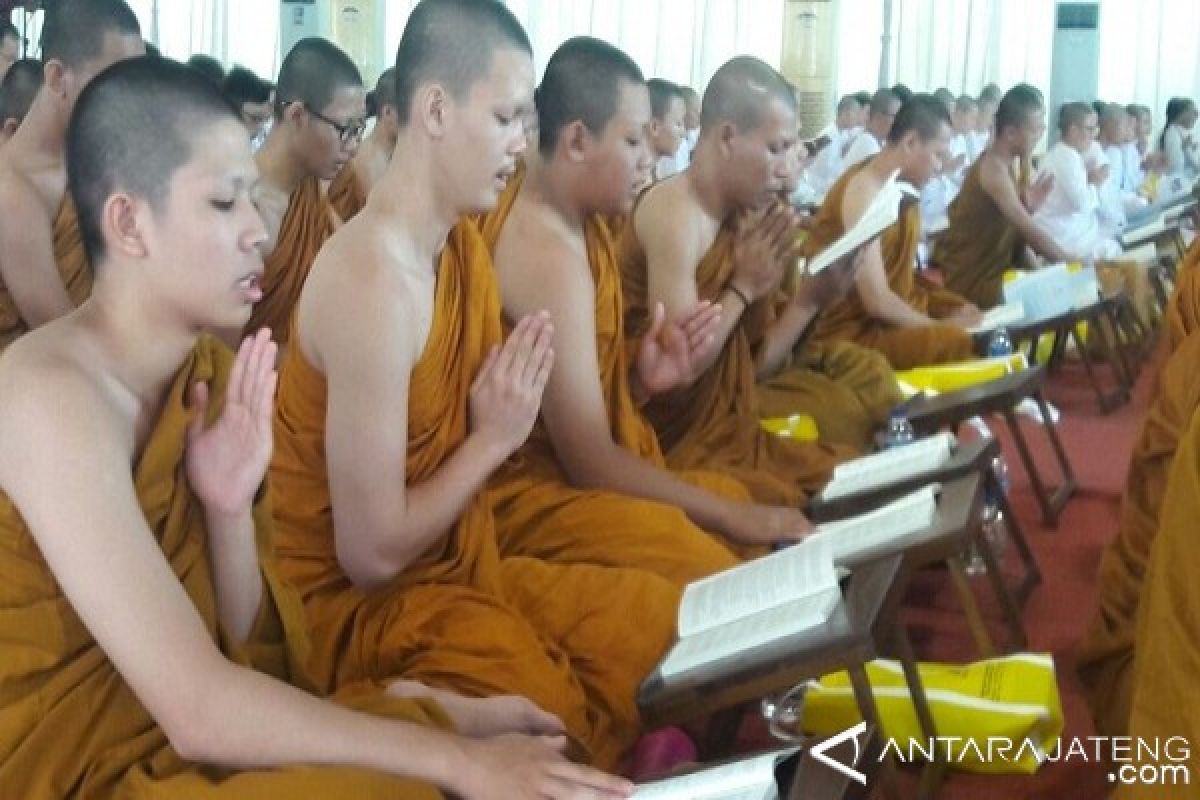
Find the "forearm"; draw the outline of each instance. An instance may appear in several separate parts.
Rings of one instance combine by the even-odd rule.
[[[463,739],[435,729],[345,709],[254,671],[230,665],[219,670],[197,696],[205,699],[195,704],[192,717],[183,723],[189,732],[173,744],[187,760],[234,769],[258,769],[297,765],[331,765],[364,768],[423,780],[448,790],[455,789],[455,778],[467,758]]]
[[[791,302],[785,308],[783,312],[767,330],[757,354],[756,371],[756,378],[761,381],[777,373],[785,364],[796,344],[818,314],[818,308]]]
[[[889,290],[869,299],[864,295],[864,304],[871,317],[892,326],[908,328],[924,327],[934,324],[934,320],[924,314],[917,311],[896,294]]]
[[[747,309],[745,299],[754,300],[746,290],[736,291],[726,286],[713,302],[721,305],[722,311],[719,325],[713,334],[714,342],[703,358],[694,363],[694,374],[702,375],[716,363],[730,338],[734,333]]]
[[[236,642],[245,642],[258,616],[263,598],[262,576],[256,547],[255,528],[251,510],[247,508],[244,512],[231,516],[206,510],[209,555],[211,560],[218,615],[222,627]]]
[[[588,454],[587,458],[575,457],[564,461],[573,484],[581,488],[601,489],[663,503],[682,509],[695,524],[711,532],[725,533],[729,525],[730,514],[735,513],[739,504],[683,481],[668,470],[657,466],[611,442],[606,445],[577,449]]]

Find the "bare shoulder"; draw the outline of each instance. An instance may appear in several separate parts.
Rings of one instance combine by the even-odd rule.
[[[423,348],[431,324],[436,283],[433,268],[415,264],[402,240],[365,209],[338,229],[321,248],[306,282],[296,309],[298,339],[305,354],[321,369],[326,361],[368,347],[389,359],[413,362]]]
[[[655,249],[665,248],[677,253],[697,257],[706,244],[703,240],[706,227],[711,227],[714,238],[717,225],[707,226],[707,215],[688,187],[687,179],[681,174],[652,187],[641,199],[634,216],[635,231],[644,248]]]
[[[63,319],[18,340],[0,358],[0,385],[21,388],[6,394],[6,401],[0,404],[0,485],[6,488],[26,474],[30,461],[40,455],[62,458],[69,454],[73,461],[79,461],[98,449],[124,448],[118,455],[127,461],[132,451],[131,433],[133,425],[130,413],[123,411],[110,384],[96,366],[96,361],[70,345],[78,340],[78,332]]]

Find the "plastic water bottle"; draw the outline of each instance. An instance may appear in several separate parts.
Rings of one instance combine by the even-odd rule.
[[[890,416],[885,434],[885,450],[911,443],[915,438],[915,432],[906,415],[900,410],[894,410]]]
[[[988,357],[1001,357],[1011,355],[1014,350],[1013,343],[1006,328],[998,328],[993,333],[989,340],[988,349]]]
[[[993,552],[998,563],[1003,563],[1009,542],[1008,530],[1003,511],[1000,510],[1000,497],[994,497],[989,498],[989,503],[996,509],[991,527],[984,527],[985,540]],[[997,456],[992,462],[992,471],[996,486],[995,491],[1007,499],[1010,486],[1009,470],[1003,456]]]

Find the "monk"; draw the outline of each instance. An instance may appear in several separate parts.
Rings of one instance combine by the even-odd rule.
[[[1126,736],[1133,691],[1134,640],[1139,600],[1146,592],[1146,572],[1155,536],[1159,532],[1168,476],[1177,450],[1200,403],[1200,334],[1193,320],[1189,320],[1189,331],[1165,363],[1158,376],[1158,387],[1134,448],[1125,490],[1117,535],[1105,548],[1099,572],[1100,607],[1078,651],[1078,667],[1099,732],[1111,736]]]
[[[43,71],[41,62],[34,59],[20,59],[11,66],[0,83],[0,147],[4,146],[13,136],[27,114],[34,99],[41,88],[43,80]]]
[[[226,75],[222,85],[223,92],[233,105],[239,110],[252,142],[252,149],[257,151],[265,140],[267,130],[273,118],[273,101],[274,87],[247,68],[238,65],[231,68]]]
[[[682,585],[737,563],[729,547],[705,531],[724,535],[733,542],[755,546],[801,535],[809,528],[799,510],[748,504],[748,490],[729,477],[710,472],[675,473],[667,469],[653,429],[638,411],[638,401],[691,381],[691,363],[714,344],[710,330],[719,323],[719,309],[702,302],[677,323],[667,324],[661,307],[637,348],[633,366],[626,360],[618,254],[603,219],[631,210],[639,178],[651,168],[645,132],[651,111],[641,71],[625,53],[597,39],[579,36],[562,45],[551,58],[536,96],[542,133],[539,151],[526,156],[527,172],[493,249],[505,316],[512,321],[544,308],[555,321],[553,348],[572,357],[556,359],[544,395],[541,415],[531,438],[491,482],[501,551],[557,560],[647,568]]]
[[[844,299],[823,310],[814,328],[814,341],[852,341],[883,353],[895,369],[966,360],[974,355],[973,339],[964,328],[978,322],[979,310],[959,297],[920,282],[914,270],[921,233],[920,210],[914,197],[902,202],[901,218],[879,238],[866,246],[853,288]],[[849,171],[831,188],[804,245],[805,256],[812,258],[835,242],[861,215],[894,173],[918,190],[935,177],[950,138],[949,117],[940,101],[928,95],[917,95],[900,109],[883,152]]]
[[[271,519],[263,482],[270,454],[274,347],[265,331],[244,340],[236,357],[201,330],[245,321],[257,296],[265,228],[249,197],[257,172],[240,121],[213,84],[180,64],[143,57],[108,69],[82,93],[67,136],[69,180],[96,275],[95,292],[80,308],[22,338],[0,358],[0,381],[23,388],[0,406],[0,656],[0,784],[10,797],[147,798],[155,797],[440,798],[437,787],[461,797],[574,797],[590,789],[624,791],[623,783],[564,762],[553,739],[489,735],[480,701],[461,698],[446,705],[397,697],[367,683],[328,701],[313,696],[302,666],[308,647],[299,601],[279,578],[269,544]]]
[[[984,310],[1001,302],[1003,275],[1007,270],[1030,264],[1026,246],[1051,263],[1069,261],[1068,253],[1032,218],[1054,186],[1054,179],[1046,175],[1029,185],[1028,163],[1034,147],[1045,132],[1045,107],[1040,91],[1022,83],[1006,92],[995,113],[994,134],[986,149],[968,171],[962,189],[948,210],[949,228],[938,239],[931,259],[944,273],[946,287]]]
[[[687,108],[683,92],[679,86],[663,79],[653,78],[646,83],[649,93],[651,109],[651,119],[649,123],[649,144],[655,160],[653,168],[653,180],[662,180],[678,172],[676,157],[686,136],[685,119]]]
[[[1177,274],[1175,287],[1170,297],[1164,314],[1166,321],[1168,348],[1170,352],[1174,352],[1182,342],[1200,323],[1200,268],[1200,243],[1193,241],[1177,266]]]
[[[83,255],[73,208],[66,195],[66,171],[63,144],[68,121],[76,98],[94,75],[118,60],[142,54],[144,49],[136,17],[123,0],[64,0],[49,7],[44,14],[42,41],[44,84],[36,96],[23,123],[0,152],[0,351],[27,331],[69,312],[91,293],[92,271]]]
[[[347,55],[326,39],[310,38],[299,41],[286,56],[280,68],[274,126],[256,157],[262,179],[256,190],[256,200],[268,228],[262,301],[255,305],[246,332],[269,326],[274,340],[285,350],[288,340],[290,319],[302,287],[318,251],[340,222],[320,182],[332,180],[352,159],[365,127],[365,92],[359,72]]]
[[[398,126],[394,102],[395,88],[394,70],[390,68],[380,75],[375,88],[369,95],[370,104],[369,115],[375,117],[375,123],[370,134],[363,140],[352,160],[338,174],[328,189],[330,202],[342,221],[347,221],[361,209],[372,186],[380,180],[394,151],[398,135]]]
[[[777,314],[774,304],[784,273],[795,261],[796,220],[792,212],[777,202],[777,194],[784,190],[796,136],[796,102],[790,86],[775,70],[757,59],[741,56],[721,66],[708,86],[702,105],[702,132],[689,169],[644,193],[622,238],[622,275],[626,336],[636,340],[648,330],[661,303],[668,320],[683,320],[702,300],[722,305],[715,346],[693,366],[699,377],[689,386],[651,397],[645,409],[672,469],[710,468],[724,471],[745,483],[759,503],[797,505],[827,481],[835,463],[849,455],[848,450],[769,437],[760,427],[756,383],[780,370],[820,306],[831,300],[833,282],[847,270],[835,270],[822,280],[804,281],[794,297]]]
[[[1197,594],[1195,536],[1200,496],[1200,416],[1193,412],[1183,431],[1178,449],[1168,472],[1157,524],[1142,585],[1133,649],[1132,696],[1128,735],[1160,746],[1160,758],[1130,756],[1139,764],[1182,765],[1190,771],[1190,783],[1180,773],[1157,784],[1119,784],[1116,796],[1122,800],[1193,797],[1200,761],[1194,743],[1200,740],[1195,703],[1194,679],[1200,630],[1197,623],[1200,598]],[[1198,357],[1192,346],[1192,359]],[[1178,351],[1181,355],[1190,342]]]
[[[532,101],[534,70],[528,38],[512,13],[496,0],[424,0],[408,21],[395,58],[399,139],[392,160],[361,211],[323,247],[301,295],[281,373],[272,476],[282,573],[301,591],[314,641],[310,666],[324,686],[397,677],[471,696],[520,695],[561,720],[580,759],[611,769],[640,733],[635,693],[673,638],[680,589],[652,572],[501,557],[485,481],[529,437],[553,363],[552,328],[544,312],[522,318],[504,340],[498,295],[489,255],[475,225],[459,217],[492,209],[525,143],[523,118]]]

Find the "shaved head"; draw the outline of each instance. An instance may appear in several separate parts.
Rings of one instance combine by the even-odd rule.
[[[795,95],[791,86],[780,73],[761,60],[748,56],[739,56],[727,62],[716,71],[706,90],[702,102],[701,121],[702,129],[726,122],[733,123],[739,131],[755,130],[763,123],[770,101],[777,100],[794,114],[797,109]]]
[[[136,15],[123,0],[59,0],[52,4],[47,4],[41,37],[42,58],[46,61],[57,60],[68,66],[77,66],[94,60],[102,54],[106,35],[111,34],[136,36],[141,39],[141,31]]]
[[[1036,88],[1027,84],[1018,84],[1005,93],[998,106],[995,116],[994,126],[998,135],[1008,128],[1020,128],[1025,125],[1031,114],[1043,111],[1045,107],[1042,93]]]
[[[839,101],[836,110],[840,114],[858,111],[862,104],[859,101],[858,97],[853,94],[842,96]]]
[[[0,83],[0,125],[10,119],[23,120],[43,82],[43,69],[40,61],[33,59],[20,59],[13,64]]]
[[[368,94],[367,103],[367,113],[369,117],[382,115],[385,106],[395,108],[395,67],[386,70],[379,76],[375,88]]]
[[[1084,126],[1089,118],[1096,113],[1094,108],[1089,104],[1081,102],[1071,102],[1063,105],[1059,113],[1058,124],[1060,132],[1065,135],[1072,126]]]
[[[281,65],[277,87],[278,108],[294,102],[300,102],[310,109],[319,112],[329,106],[338,90],[345,88],[363,88],[363,83],[361,75],[351,59],[332,42],[317,36],[299,40],[286,57]]]
[[[618,98],[622,82],[637,85],[644,83],[643,74],[630,57],[615,46],[591,37],[581,36],[572,38],[559,47],[548,63],[543,79],[535,94],[535,101],[540,129],[539,151],[546,157],[553,154],[563,127],[579,119],[593,135],[599,135],[617,111]]]
[[[958,97],[955,106],[955,111],[962,113],[966,113],[977,109],[977,101],[968,95],[965,94]]]
[[[684,96],[679,86],[669,81],[659,78],[654,78],[646,82],[650,97],[652,115],[660,120],[666,116],[670,108],[671,101],[676,98],[686,103]]]
[[[422,0],[409,17],[396,55],[396,105],[401,126],[407,125],[412,112],[412,101],[418,87],[432,83],[440,84],[456,99],[464,98],[472,85],[489,74],[495,53],[502,48],[513,49],[532,57],[532,48],[527,35],[516,17],[497,0]]]
[[[93,265],[100,265],[105,255],[102,222],[103,209],[110,196],[119,192],[144,199],[155,212],[162,209],[173,174],[190,160],[194,143],[202,138],[214,122],[228,120],[240,125],[239,113],[212,82],[186,66],[167,59],[142,57],[123,61],[102,72],[80,95],[69,125],[66,144],[68,189],[76,204],[85,251]]]
[[[917,94],[902,105],[894,120],[888,135],[888,142],[895,144],[901,142],[910,131],[915,133],[922,142],[927,142],[941,135],[943,128],[950,125],[950,116],[942,102],[934,96],[926,94]]]

